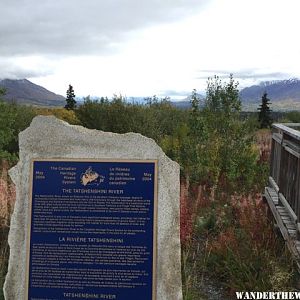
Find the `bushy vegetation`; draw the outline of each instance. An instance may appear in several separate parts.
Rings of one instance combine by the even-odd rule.
[[[193,107],[191,111],[180,110],[173,107],[168,99],[148,98],[145,105],[128,103],[122,96],[114,96],[111,102],[104,98],[94,101],[87,97],[84,103],[75,112],[80,123],[85,127],[120,133],[131,132],[137,132],[154,139],[170,157],[180,163],[183,176],[187,176],[194,182],[205,182],[215,187],[221,182],[228,187],[246,190],[253,187],[256,179],[258,152],[253,145],[253,132],[247,120],[240,120],[240,104],[236,82],[231,78],[229,84],[223,85],[218,78],[209,80],[207,98],[204,109],[200,110],[196,92],[193,93]]]
[[[4,159],[9,161],[12,163],[16,161],[18,156],[18,133],[28,127],[32,119],[35,115],[35,113],[30,107],[22,106],[12,103],[6,103],[0,100],[0,159]]]
[[[296,123],[300,123],[300,111],[289,111],[291,112],[287,112],[284,117],[285,121],[288,122]]]
[[[232,294],[236,291],[263,291],[270,290],[275,291],[292,290],[295,282],[297,271],[289,253],[285,247],[284,242],[274,230],[273,222],[263,201],[260,194],[236,195],[229,196],[225,193],[217,194],[209,193],[202,188],[194,199],[197,203],[198,212],[194,219],[194,230],[189,239],[183,246],[183,252],[186,257],[184,262],[185,276],[188,280],[185,285],[186,300],[201,287],[203,278],[208,278],[226,288],[228,295]]]
[[[79,125],[80,123],[76,116],[74,111],[61,108],[32,108],[34,114],[39,115],[49,116],[52,115],[56,117],[73,125]]]
[[[91,100],[89,97],[85,98],[84,104],[79,107],[76,111],[76,115],[81,124],[88,128],[119,133],[134,132],[140,133],[146,136],[154,139],[159,143],[164,137],[174,135],[182,125],[186,123],[186,112],[173,107],[167,99],[159,99],[155,96],[148,98],[146,104],[128,103],[124,97],[115,95],[111,101],[106,98],[102,98],[99,100]]]
[[[257,115],[242,115],[238,91],[238,85],[231,76],[228,82],[224,84],[217,76],[208,80],[207,95],[204,106],[200,108],[196,90],[192,92],[191,103],[193,107],[189,110],[180,110],[171,105],[168,98],[159,99],[155,96],[146,99],[144,104],[130,103],[121,95],[115,95],[111,101],[106,98],[95,100],[86,97],[84,103],[73,110],[23,107],[17,105],[0,102],[0,159],[15,162],[18,153],[17,134],[28,126],[34,115],[53,115],[72,124],[82,125],[88,128],[119,133],[136,132],[152,138],[159,144],[169,157],[178,162],[181,167],[182,186],[181,205],[181,229],[184,294],[185,299],[201,299],[200,291],[205,278],[217,279],[218,283],[229,292],[247,290],[286,290],[292,288],[294,271],[292,262],[285,250],[282,241],[274,232],[267,210],[267,206],[262,202],[261,193],[266,182],[269,170],[270,134],[268,130],[258,131]]]

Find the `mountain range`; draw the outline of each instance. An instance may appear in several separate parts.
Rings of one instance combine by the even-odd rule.
[[[266,91],[274,109],[279,110],[300,109],[300,79],[287,79],[289,80],[267,81],[262,82],[259,84],[244,88],[240,91],[240,95],[244,109],[249,110],[256,110],[258,105],[260,104],[262,96]],[[56,94],[48,90],[41,86],[35,84],[26,79],[19,80],[5,79],[0,81],[0,87],[5,88],[6,92],[3,100],[10,101],[14,101],[21,104],[26,104],[38,106],[65,106],[65,97]],[[190,107],[190,96],[187,97],[181,101],[172,101],[173,105],[179,108],[186,108]],[[205,96],[199,94],[200,102],[203,102]]]
[[[38,106],[65,106],[65,97],[56,94],[48,90],[41,86],[35,84],[26,79],[19,80],[5,79],[0,81],[0,87],[4,88],[6,92],[4,98],[4,100],[8,101],[12,101],[16,102],[20,104],[28,104]]]
[[[295,78],[286,80],[268,81],[261,82],[260,84],[244,88],[240,92],[240,96],[243,110],[250,111],[256,111],[261,101],[263,94],[266,93],[271,102],[271,106],[273,110],[296,110],[300,109],[300,80]],[[190,102],[191,96],[189,96],[182,101],[174,103],[175,106],[182,108],[186,108],[190,107]],[[199,94],[200,104],[204,102],[205,96]]]
[[[270,98],[272,102],[287,101],[291,101],[300,102],[300,80],[296,79],[287,79],[289,80],[268,81],[262,82],[258,85],[254,85],[250,87],[245,88],[240,91],[240,95],[243,102],[248,103],[256,103],[260,102],[262,96],[265,91],[268,95],[268,98]]]

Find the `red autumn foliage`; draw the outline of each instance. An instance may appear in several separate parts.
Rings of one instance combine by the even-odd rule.
[[[193,225],[199,211],[199,209],[209,206],[211,199],[210,201],[209,191],[205,185],[198,185],[190,186],[189,181],[185,179],[181,180],[180,205],[180,236],[182,244],[187,243],[190,239],[192,235],[193,231]]]
[[[270,249],[276,249],[276,245],[278,241],[273,233],[272,223],[270,221],[270,213],[266,204],[263,200],[261,194],[256,194],[247,196],[235,195],[231,197],[230,204],[233,220],[232,224],[227,228],[221,231],[218,236],[215,237],[210,240],[210,251],[219,255],[225,255],[227,249],[231,249],[232,253],[238,256],[242,256],[245,250],[245,247],[250,247],[254,253],[258,253],[267,248]],[[239,232],[243,231],[243,236],[238,236],[236,230],[239,227]],[[241,245],[241,241],[243,241],[243,248]]]
[[[245,229],[250,236],[258,241],[265,237],[260,235],[271,229],[266,227],[268,223],[266,221],[268,214],[267,206],[263,203],[261,194],[257,194],[253,195],[245,196],[236,195],[231,197],[230,204],[233,209],[237,223]],[[180,221],[181,229],[180,233],[181,237],[181,241],[184,245],[191,238],[193,231],[193,225],[199,209],[209,207],[214,199],[215,198],[214,191],[204,185],[190,186],[188,180],[181,180],[180,209],[181,216]],[[258,163],[264,163],[269,161],[271,150],[271,132],[268,130],[261,130],[256,135],[256,143],[260,153],[260,158]],[[224,242],[233,245],[235,244],[234,238],[233,226],[221,233],[219,237],[220,247],[224,247]],[[225,204],[228,201],[226,193],[221,193],[218,197],[218,201]],[[223,186],[221,181],[219,186]],[[251,222],[253,221],[250,220],[260,220]]]
[[[181,181],[180,200],[180,234],[181,242],[184,243],[188,240],[192,232],[192,213],[191,208],[189,204],[188,185],[185,181]]]

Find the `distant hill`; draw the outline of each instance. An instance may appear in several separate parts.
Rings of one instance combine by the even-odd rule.
[[[300,102],[300,80],[296,79],[288,79],[290,80],[270,81],[262,82],[258,85],[254,85],[243,89],[239,92],[243,103],[259,103],[264,92],[266,92],[272,103],[279,102]]]
[[[269,81],[261,82],[260,84],[251,86],[245,88],[240,91],[240,96],[242,103],[243,110],[256,111],[258,106],[261,102],[262,95],[266,92],[272,104],[271,107],[273,110],[280,111],[289,110],[300,109],[300,79],[289,79],[287,80]],[[191,96],[188,97],[179,102],[172,101],[173,105],[179,108],[189,108],[192,106],[190,104]],[[200,100],[200,106],[204,103],[205,96],[199,94],[198,96]]]
[[[287,110],[300,109],[300,79],[287,79],[289,80],[271,81],[266,81],[259,84],[244,88],[240,91],[240,95],[242,102],[243,110],[252,110],[256,111],[259,104],[260,104],[263,93],[266,92],[272,103],[271,108],[274,110]],[[10,101],[14,101],[21,104],[27,104],[37,106],[65,106],[65,98],[50,91],[25,79],[19,80],[3,79],[5,80],[0,80],[0,87],[4,87],[6,90],[6,94],[3,100]],[[171,99],[171,103],[176,107],[184,109],[187,109],[191,107],[190,101],[192,96],[190,95],[179,101]],[[144,103],[144,97],[129,97],[128,100],[137,103]],[[200,101],[200,106],[203,106],[205,96],[198,94]],[[76,99],[79,105],[81,103],[80,99]]]
[[[191,104],[188,100],[172,101],[171,99],[171,104],[177,108],[182,109],[187,109],[191,108]]]
[[[14,101],[20,104],[24,104],[40,106],[65,106],[65,98],[50,91],[25,79],[19,80],[5,79],[0,81],[0,87],[4,87],[6,91],[6,95],[4,96],[4,100],[9,101]]]
[[[171,103],[176,107],[182,109],[187,109],[191,108],[191,101],[192,95],[190,95],[185,98],[181,100],[177,101],[171,99]],[[197,96],[200,102],[200,107],[204,107],[203,106],[205,98],[205,96],[201,94],[197,93]]]

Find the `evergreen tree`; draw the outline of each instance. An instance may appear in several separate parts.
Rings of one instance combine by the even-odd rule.
[[[67,95],[66,100],[67,104],[65,105],[65,109],[70,110],[74,110],[76,107],[76,102],[75,97],[74,90],[72,86],[73,85],[69,85],[69,87],[67,91]]]
[[[192,108],[192,112],[195,113],[199,112],[200,99],[199,98],[197,94],[197,93],[196,89],[193,89],[190,102]]]
[[[262,102],[259,108],[258,109],[259,112],[258,119],[260,126],[260,128],[270,128],[273,121],[271,115],[270,103],[270,99],[267,98],[267,94],[266,91],[263,95],[261,100]]]
[[[0,101],[2,101],[2,95],[3,97],[6,93],[6,90],[4,88],[0,87]]]

